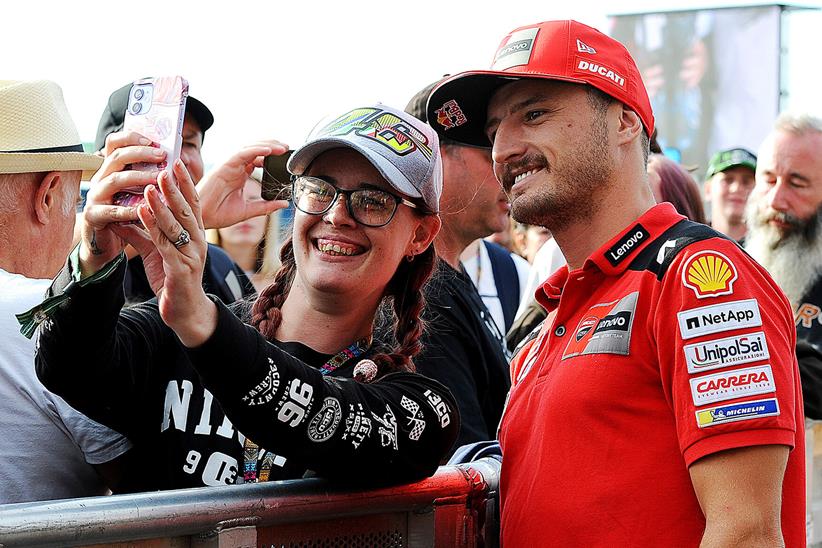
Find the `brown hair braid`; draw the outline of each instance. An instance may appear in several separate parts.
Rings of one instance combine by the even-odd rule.
[[[280,324],[282,318],[281,307],[290,290],[296,271],[296,265],[294,257],[292,238],[288,238],[284,243],[280,253],[281,267],[277,272],[272,283],[261,292],[252,308],[251,324],[268,340],[274,340],[276,331]]]

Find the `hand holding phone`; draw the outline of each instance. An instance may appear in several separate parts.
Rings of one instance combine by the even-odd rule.
[[[134,82],[130,91],[124,119],[123,130],[136,132],[151,140],[153,144],[166,152],[165,160],[159,164],[145,163],[131,164],[130,169],[147,171],[166,170],[174,182],[173,164],[180,156],[186,100],[188,93],[188,82],[180,76],[145,78]],[[116,205],[134,206],[143,201],[143,188],[130,188],[118,193],[113,197]]]

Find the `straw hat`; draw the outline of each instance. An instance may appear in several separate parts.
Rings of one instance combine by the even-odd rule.
[[[18,173],[83,170],[83,179],[90,178],[102,163],[102,158],[92,154],[84,153],[79,135],[66,107],[61,89],[56,83],[44,80],[34,81],[0,81],[0,168],[0,173]]]

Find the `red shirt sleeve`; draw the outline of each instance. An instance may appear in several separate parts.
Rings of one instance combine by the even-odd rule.
[[[766,271],[731,241],[713,238],[689,245],[673,259],[660,286],[652,328],[657,347],[663,389],[674,413],[680,447],[687,465],[711,453],[739,447],[774,444],[794,446],[797,427],[796,411],[802,409],[801,388],[795,354],[795,331],[791,309],[787,299]]]

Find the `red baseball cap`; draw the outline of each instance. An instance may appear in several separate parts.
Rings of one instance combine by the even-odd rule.
[[[639,71],[631,55],[621,43],[591,27],[571,20],[545,22],[517,28],[505,37],[497,50],[491,69],[486,71],[469,71],[457,74],[442,82],[430,95],[427,106],[428,121],[439,134],[452,140],[476,146],[490,146],[484,130],[490,98],[497,89],[508,82],[525,78],[559,80],[591,85],[628,106],[638,114],[649,136],[653,133],[654,119],[649,99]]]

